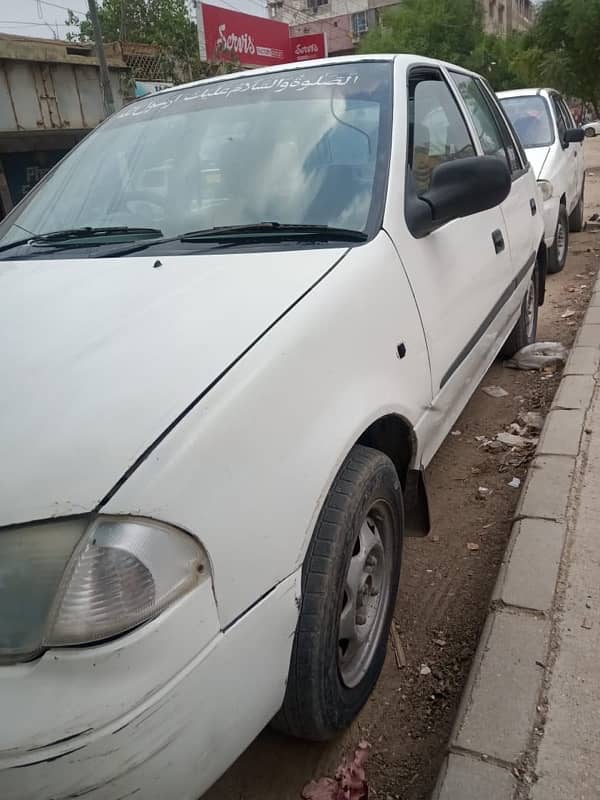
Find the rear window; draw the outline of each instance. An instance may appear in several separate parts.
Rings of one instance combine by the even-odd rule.
[[[549,108],[546,99],[540,95],[533,95],[500,99],[501,103],[520,139],[525,148],[545,147],[551,145],[554,141],[554,132]]]

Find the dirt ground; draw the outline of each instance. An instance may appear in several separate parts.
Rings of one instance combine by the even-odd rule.
[[[508,485],[513,478],[524,479],[529,458],[521,452],[486,451],[476,437],[491,438],[509,428],[521,411],[547,411],[561,375],[516,371],[496,362],[480,386],[499,385],[509,394],[496,400],[478,389],[428,469],[427,481],[432,510],[433,531],[427,539],[407,539],[395,617],[407,664],[399,669],[391,646],[377,689],[351,730],[334,742],[323,745],[286,739],[266,729],[202,800],[297,800],[305,783],[312,778],[333,773],[343,754],[352,750],[361,738],[372,744],[368,773],[371,800],[425,800],[431,794],[486,613],[487,606],[507,542],[519,490]],[[600,233],[589,230],[572,236],[568,261],[562,273],[548,278],[546,299],[538,325],[538,340],[559,341],[570,347],[583,316],[600,262]],[[586,141],[586,220],[600,209],[600,137]],[[481,498],[479,487],[493,490],[489,496]],[[423,664],[431,673],[421,675]]]

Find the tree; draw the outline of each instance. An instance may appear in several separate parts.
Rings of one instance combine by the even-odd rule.
[[[533,33],[534,44],[539,54],[539,68],[542,81],[551,85],[571,96],[577,97],[593,105],[596,114],[600,118],[600,49],[598,45],[600,38],[600,0],[546,0],[539,10]]]
[[[388,52],[408,52],[440,59],[463,65],[469,64],[471,55],[481,41],[483,34],[480,0],[405,0],[399,6],[383,13],[380,26],[367,34],[362,41],[360,49],[361,53]]]
[[[156,45],[164,49],[165,57],[178,60],[190,67],[195,77],[201,71],[196,24],[192,19],[185,0],[106,0],[97,8],[104,41],[129,41]],[[82,19],[69,10],[68,25],[75,27],[78,31],[68,33],[67,38],[71,40],[86,41],[93,41],[93,32],[88,13]]]

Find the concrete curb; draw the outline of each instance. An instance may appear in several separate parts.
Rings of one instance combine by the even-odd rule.
[[[556,587],[567,533],[567,507],[584,435],[586,413],[590,405],[600,364],[600,277],[596,283],[585,318],[569,356],[559,387],[544,425],[535,457],[530,467],[517,508],[511,535],[493,594],[489,610],[432,800],[512,800],[527,779],[527,752],[535,736],[544,679],[549,656],[551,626]]]

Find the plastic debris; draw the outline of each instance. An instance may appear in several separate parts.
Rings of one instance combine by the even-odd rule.
[[[576,312],[572,310],[567,310],[565,313],[561,314],[561,318],[564,319],[574,316]]]
[[[522,448],[535,445],[538,439],[525,437],[523,436],[505,432],[501,432],[497,434],[496,438],[498,442],[509,447],[513,447]]]
[[[480,548],[479,544],[470,542],[466,544],[468,551],[472,551],[475,552],[480,550]]]
[[[495,398],[501,398],[509,395],[509,393],[501,387],[496,385],[490,385],[481,389],[488,395]]]
[[[518,418],[526,427],[534,431],[541,431],[544,424],[545,417],[542,413],[533,411],[521,412]]]
[[[519,425],[518,423],[512,423],[509,427],[509,432],[519,436],[525,436],[527,433],[527,427]]]
[[[431,668],[425,664],[422,664],[420,668],[420,675],[422,676],[426,676],[431,674]]]
[[[462,435],[462,432],[459,430],[453,430],[455,431],[451,431],[451,435],[457,437]]]
[[[369,742],[361,741],[355,751],[352,760],[344,759],[336,771],[334,779],[327,777],[308,783],[302,790],[302,800],[367,800],[369,792],[366,780],[365,765],[370,747]]]
[[[486,487],[484,487],[480,486],[479,488],[478,486],[478,493],[480,497],[484,498],[488,497],[492,494],[492,490]]]
[[[507,484],[512,488],[519,488],[521,483],[520,479],[516,477],[513,477],[511,481]]]
[[[559,342],[537,342],[523,348],[515,354],[513,358],[506,362],[506,366],[524,370],[540,370],[552,366],[558,366],[564,364],[567,358],[568,352],[567,348]]]

